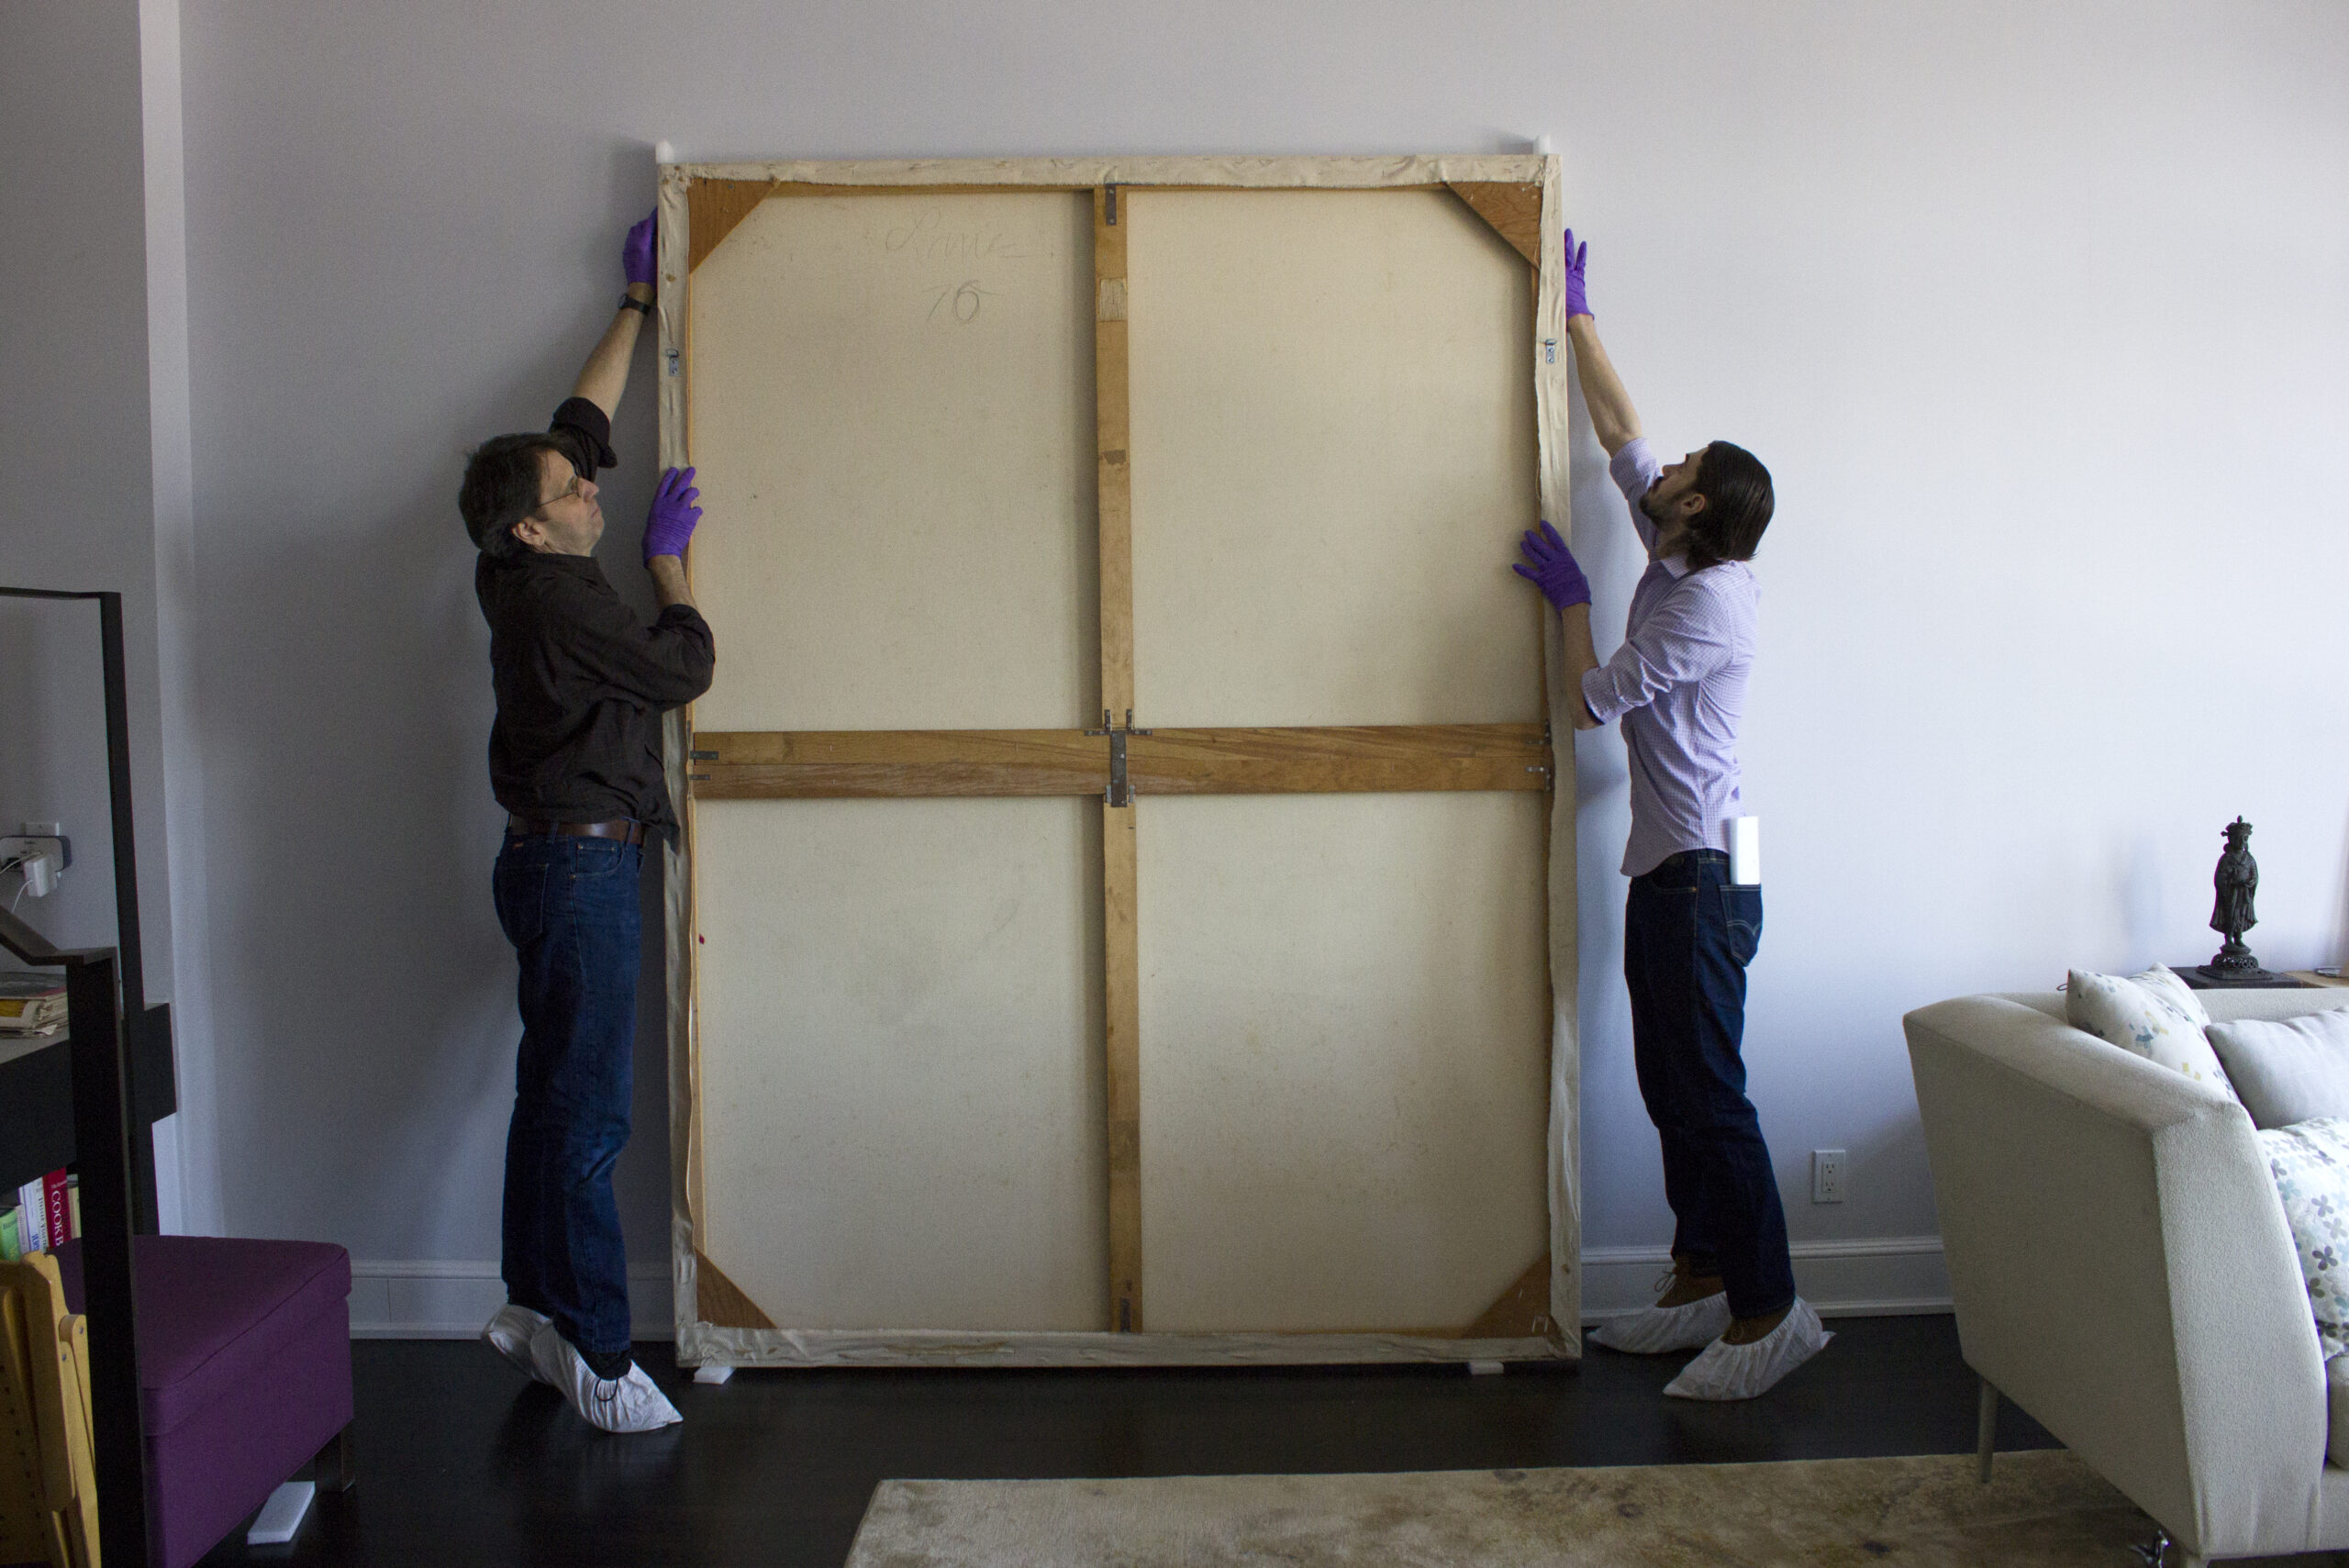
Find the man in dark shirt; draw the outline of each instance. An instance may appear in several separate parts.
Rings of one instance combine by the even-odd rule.
[[[676,823],[663,780],[660,716],[707,690],[715,662],[712,632],[693,605],[681,558],[700,515],[690,469],[664,473],[647,523],[643,552],[661,612],[649,628],[618,598],[592,553],[605,526],[594,474],[618,462],[607,442],[642,317],[651,314],[655,243],[651,217],[631,228],[623,250],[629,293],[547,432],[495,437],[471,456],[459,508],[478,550],[475,591],[489,627],[496,716],[488,750],[493,791],[510,817],[493,878],[498,917],[519,959],[520,1043],[505,1181],[502,1270],[509,1298],[483,1333],[509,1361],[562,1391],[586,1419],[608,1431],[651,1430],[681,1418],[632,1359],[625,1257],[610,1173],[629,1132],[636,984],[642,951],[638,883],[646,838]]]

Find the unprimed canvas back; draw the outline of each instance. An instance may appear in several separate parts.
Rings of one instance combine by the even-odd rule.
[[[1108,1318],[1099,804],[1075,799],[700,800],[693,806],[694,1126],[687,1184],[695,1251],[781,1329],[1104,1330]],[[1462,1330],[1544,1251],[1550,1018],[1545,961],[1543,794],[1148,797],[1138,800],[1145,1299],[1152,1331]],[[1536,508],[1530,268],[1448,191],[1127,191],[1137,726],[1526,723],[1542,710],[1538,612],[1503,563]],[[696,730],[1078,728],[1097,722],[1090,193],[992,191],[768,197],[691,274],[685,418],[710,520],[695,544],[694,582],[719,640],[719,683],[694,711]]]
[[[1141,1006],[1144,1291],[1152,1328],[1170,1330],[1464,1329],[1545,1251],[1546,990],[1543,795],[1429,794],[1145,798],[1137,816]],[[1535,722],[1542,709],[1538,605],[1506,567],[1511,542],[1536,512],[1532,385],[1526,368],[1532,276],[1521,259],[1448,191],[1134,192],[1128,244],[1133,458],[1137,724],[1209,727]]]
[[[694,807],[700,1250],[777,1325],[813,1329],[1106,1329],[1097,817],[1075,800],[702,801]],[[694,542],[694,589],[718,641],[718,678],[693,715],[699,730],[1074,727],[1085,721],[1096,688],[1090,202],[1083,193],[777,196],[762,203],[693,273],[688,412],[707,521]]]

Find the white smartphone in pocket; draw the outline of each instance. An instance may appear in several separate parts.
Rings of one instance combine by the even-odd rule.
[[[1734,885],[1757,886],[1762,882],[1759,816],[1745,816],[1731,819],[1729,825],[1731,873],[1730,880]]]

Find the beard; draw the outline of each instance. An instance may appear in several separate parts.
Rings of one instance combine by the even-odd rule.
[[[1658,485],[1652,485],[1640,498],[1638,505],[1642,513],[1648,517],[1656,529],[1656,550],[1664,557],[1687,553],[1690,542],[1686,519],[1675,508],[1657,503]]]

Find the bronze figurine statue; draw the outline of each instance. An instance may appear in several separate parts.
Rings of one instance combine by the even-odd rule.
[[[2226,938],[2221,952],[2212,959],[2212,967],[2232,971],[2255,968],[2257,963],[2241,937],[2257,923],[2254,905],[2258,881],[2257,866],[2247,847],[2253,827],[2240,817],[2223,829],[2225,847],[2213,874],[2216,898],[2210,927]]]
[[[2215,903],[2210,925],[2225,938],[2221,947],[2208,964],[2200,966],[2200,974],[2214,982],[2272,982],[2283,979],[2264,970],[2242,938],[2256,922],[2254,902],[2258,882],[2257,864],[2246,847],[2254,827],[2240,817],[2223,829],[2225,847],[2214,873]]]

